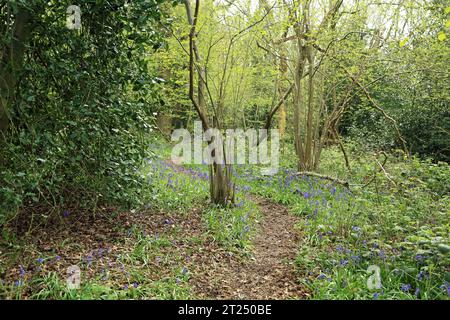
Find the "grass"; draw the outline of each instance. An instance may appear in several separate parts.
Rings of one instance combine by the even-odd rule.
[[[29,249],[26,241],[19,241],[5,231],[2,242],[9,242],[8,253],[13,256],[1,257],[9,262],[1,267],[1,272],[11,274],[6,281],[0,283],[0,298],[8,299],[195,299],[188,282],[190,275],[190,264],[186,259],[190,252],[201,247],[206,239],[216,242],[226,250],[246,254],[251,247],[251,237],[255,231],[254,224],[259,215],[255,203],[245,199],[244,192],[238,192],[236,205],[225,208],[213,206],[208,203],[209,188],[207,166],[180,167],[166,160],[168,147],[160,144],[160,156],[146,161],[139,173],[147,179],[148,187],[144,194],[146,204],[144,208],[132,211],[136,214],[140,212],[165,212],[188,219],[193,210],[200,209],[205,233],[181,239],[182,230],[169,219],[164,220],[164,234],[149,234],[140,224],[134,224],[128,227],[119,224],[115,226],[122,236],[112,247],[116,247],[112,256],[105,254],[99,256],[97,251],[87,250],[84,245],[66,240],[52,245],[52,251],[69,250],[79,252],[77,261],[66,261],[55,255],[50,255],[35,248]],[[80,288],[76,290],[67,289],[65,269],[72,264],[80,266],[82,275]],[[37,270],[36,257],[43,257]],[[188,246],[185,253],[182,248],[187,242]]]
[[[183,258],[173,245],[172,239],[178,235],[175,230],[169,237],[163,236],[157,237],[143,233],[135,224],[130,228],[128,236],[123,244],[117,243],[120,248],[116,254],[100,253],[100,250],[82,257],[75,265],[79,266],[81,270],[81,285],[79,289],[69,289],[66,283],[66,267],[70,265],[70,261],[65,261],[58,256],[41,258],[36,269],[36,262],[28,261],[23,261],[15,281],[4,282],[0,283],[0,297],[4,299],[121,299],[189,299],[193,297],[186,282],[189,278],[184,268],[185,263]]]
[[[323,156],[322,173],[350,180],[352,184],[351,191],[338,185],[313,178],[294,176],[294,155],[289,154],[281,161],[285,166],[275,176],[266,178],[258,175],[258,167],[247,167],[237,168],[237,175],[242,185],[253,192],[288,206],[292,214],[303,217],[300,227],[306,233],[296,261],[300,280],[312,290],[314,299],[448,299],[450,271],[449,243],[449,200],[448,191],[450,172],[448,165],[443,163],[435,164],[415,158],[407,159],[390,155],[385,169],[391,180],[377,170],[372,183],[362,188],[366,181],[370,180],[376,167],[372,157],[360,155],[352,162],[354,170],[350,176],[337,149],[329,148]],[[372,264],[381,268],[381,287],[377,290],[368,290],[367,281],[370,275],[367,270]]]
[[[209,233],[214,240],[219,242],[223,246],[231,250],[237,248],[246,250],[251,248],[251,238],[255,231],[254,225],[259,216],[259,212],[258,209],[254,203],[250,201],[239,200],[236,207],[232,208],[211,207],[205,210],[203,217],[209,231]]]
[[[0,282],[0,297],[4,299],[191,299],[196,298],[189,286],[190,271],[193,267],[185,258],[191,251],[201,247],[205,241],[212,240],[228,251],[234,251],[244,255],[250,251],[256,223],[260,217],[257,206],[249,199],[248,194],[255,194],[287,206],[292,214],[301,218],[298,226],[304,235],[296,259],[296,266],[299,281],[311,290],[313,299],[448,299],[450,277],[449,230],[449,201],[450,171],[447,164],[411,158],[406,159],[401,155],[389,155],[385,167],[386,173],[381,172],[373,157],[350,146],[352,173],[348,172],[337,148],[329,148],[324,152],[321,168],[322,173],[348,180],[352,183],[350,190],[328,181],[295,175],[295,156],[288,148],[281,159],[282,166],[275,176],[262,176],[258,166],[234,166],[237,192],[235,205],[224,208],[208,204],[208,172],[206,166],[198,165],[180,167],[168,161],[168,147],[163,145],[159,157],[146,162],[139,173],[148,179],[148,188],[144,193],[146,206],[136,212],[169,213],[174,217],[188,217],[196,210],[200,211],[200,223],[204,231],[180,238],[183,230],[168,219],[164,222],[164,234],[149,233],[138,223],[116,226],[123,236],[113,244],[113,254],[88,251],[82,244],[65,240],[55,244],[52,252],[42,252],[4,230],[0,258],[0,273],[10,275]],[[68,290],[65,280],[65,268],[72,264],[80,265],[82,280],[80,290]],[[371,275],[367,270],[371,266],[379,266],[381,285],[374,289],[368,288],[367,282]],[[55,252],[64,249],[79,252],[77,260],[59,260]]]
[[[253,226],[258,216],[257,206],[246,196],[246,190],[239,189],[236,195],[235,205],[231,205],[226,208],[209,204],[209,178],[208,165],[193,165],[179,166],[166,159],[167,152],[162,152],[162,156],[149,162],[144,168],[142,173],[147,177],[149,184],[149,189],[152,195],[151,201],[147,207],[162,210],[185,213],[197,206],[203,207],[203,220],[208,230],[208,235],[225,247],[230,250],[239,249],[247,250],[250,246],[250,240],[254,230]]]

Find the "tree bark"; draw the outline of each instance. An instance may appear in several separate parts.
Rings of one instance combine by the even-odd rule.
[[[195,0],[195,9],[193,15],[191,9],[189,0],[185,0],[185,4],[188,21],[191,26],[189,37],[189,97],[193,104],[201,121],[204,131],[210,128],[206,111],[205,91],[207,74],[205,69],[201,64],[201,57],[197,46],[196,37],[196,28],[199,12],[200,4],[200,0]],[[213,204],[226,205],[234,202],[234,194],[235,188],[232,179],[232,174],[231,165],[219,163],[213,163],[210,167],[210,199]],[[197,87],[197,99],[194,94],[195,74],[194,67],[197,63],[197,72],[198,80]],[[226,155],[225,145],[222,141],[223,154]],[[218,119],[215,119],[213,125],[218,125]]]
[[[31,21],[32,17],[30,12],[24,8],[19,8],[18,12],[15,17],[12,29],[12,38],[10,43],[0,49],[0,130],[0,134],[5,134],[9,126],[10,121],[9,117],[11,105],[13,100],[19,74],[20,74],[27,43],[30,37],[32,30]]]

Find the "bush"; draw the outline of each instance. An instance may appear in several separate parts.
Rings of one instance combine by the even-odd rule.
[[[448,109],[444,104],[430,107],[420,106],[408,106],[390,113],[396,120],[402,136],[406,141],[409,149],[411,153],[419,155],[423,158],[430,157],[437,161],[450,161],[450,150],[448,142],[448,134],[450,131],[450,113]],[[346,135],[368,149],[374,149],[391,150],[397,148],[402,148],[402,144],[397,135],[392,123],[381,115],[370,109],[360,108],[356,108],[347,114],[343,122],[344,125],[342,129]]]
[[[18,75],[19,83],[14,98],[9,107],[11,126],[0,143],[0,226],[14,213],[25,207],[40,206],[46,209],[74,205],[90,209],[105,201],[123,204],[132,204],[138,202],[142,181],[136,173],[148,152],[147,138],[152,126],[154,106],[159,100],[155,87],[155,76],[148,72],[146,54],[161,43],[161,33],[156,28],[157,22],[165,20],[160,4],[163,0],[155,1],[135,1],[131,4],[120,1],[110,1],[108,6],[101,1],[80,4],[82,13],[82,30],[70,30],[65,27],[65,14],[68,3],[51,1],[22,1],[21,6],[33,16],[33,30],[21,70]],[[2,6],[0,13],[0,30],[8,31],[6,7]],[[6,32],[0,35],[0,53],[10,39]]]

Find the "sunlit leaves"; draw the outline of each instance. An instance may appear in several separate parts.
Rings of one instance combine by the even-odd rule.
[[[406,45],[409,39],[410,38],[407,38],[403,39],[401,42],[400,40],[399,46],[402,47]]]

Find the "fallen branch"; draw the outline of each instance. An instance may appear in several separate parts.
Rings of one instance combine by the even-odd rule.
[[[377,164],[382,168],[375,172],[374,172],[371,179],[368,182],[361,186],[361,188],[365,188],[366,187],[375,180],[377,173],[381,172],[387,162],[388,158],[387,154],[383,151],[381,151],[380,154],[384,156],[384,159],[382,164],[376,159]],[[377,154],[375,154],[375,157],[377,157]]]
[[[375,160],[376,162],[381,169],[380,172],[383,172],[386,178],[396,187],[398,185],[393,180],[389,174],[388,174],[384,168],[384,164],[382,165],[376,158]]]
[[[351,189],[350,188],[349,182],[336,178],[325,175],[320,174],[312,172],[297,172],[296,175],[299,176],[307,176],[316,177],[322,179],[331,181],[339,184],[347,188],[347,189]]]

